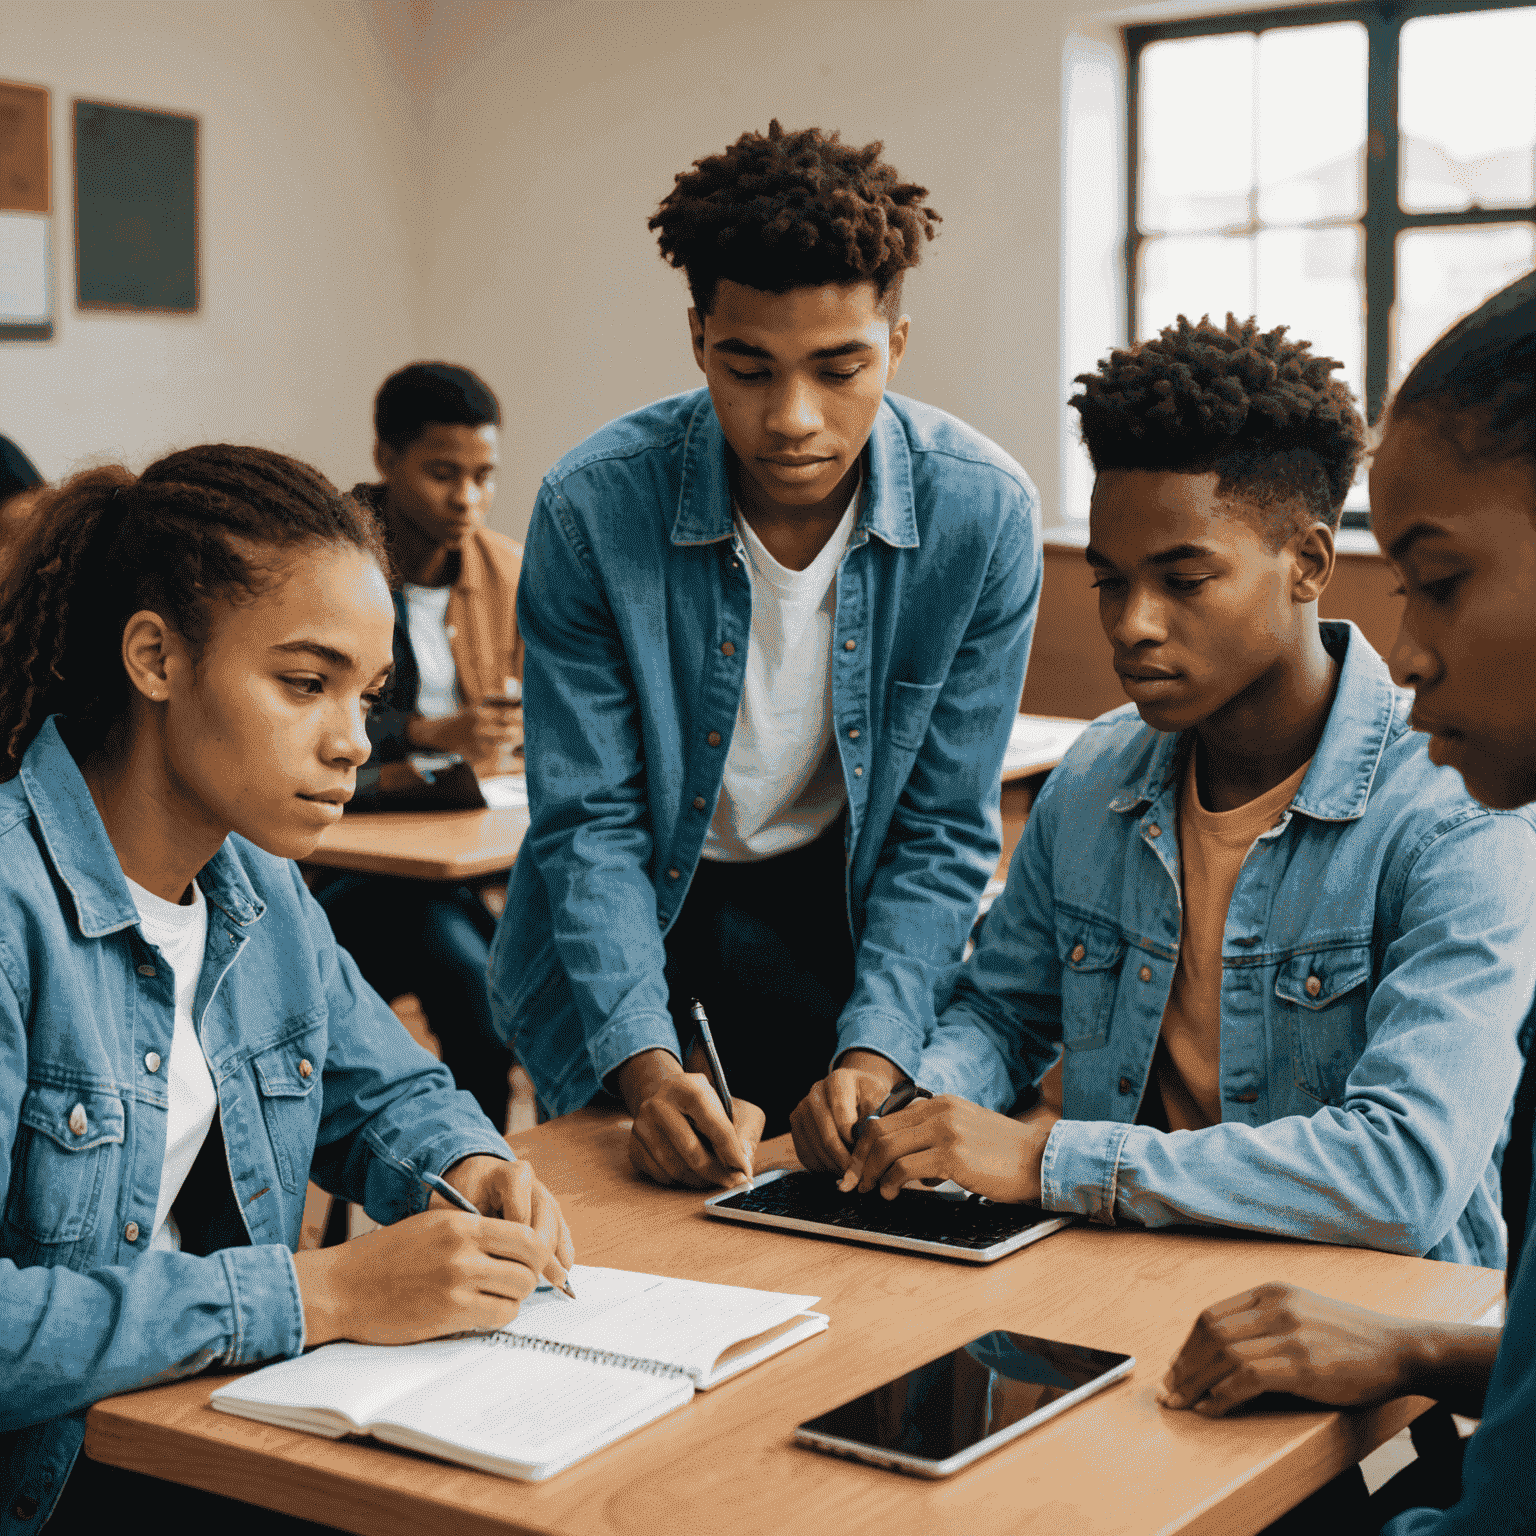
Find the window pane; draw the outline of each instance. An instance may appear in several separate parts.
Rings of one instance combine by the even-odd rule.
[[[1229,310],[1242,320],[1254,312],[1253,241],[1248,237],[1170,237],[1148,240],[1141,248],[1137,340],[1150,338],[1184,314],[1193,324],[1206,314],[1218,325],[1223,323]]]
[[[1314,352],[1335,358],[1343,364],[1343,375],[1359,401],[1363,399],[1363,237],[1358,225],[1318,230],[1278,230],[1262,232],[1257,239],[1257,316],[1263,330],[1286,324],[1290,339],[1310,341]]]
[[[1364,208],[1364,149],[1366,133],[1367,33],[1362,23],[1349,22],[1331,25],[1268,30],[1258,38],[1259,119],[1257,155],[1258,217],[1266,223],[1297,223],[1326,218],[1357,216]]]
[[[1401,29],[1399,92],[1401,143],[1401,204],[1406,211],[1420,211],[1529,206],[1536,198],[1536,6],[1516,9],[1424,17],[1407,21]]]
[[[1389,385],[1395,388],[1415,360],[1454,321],[1536,264],[1536,226],[1525,223],[1411,230],[1399,234],[1397,241],[1397,281]]]
[[[1141,53],[1139,69],[1139,222],[1145,231],[1211,229],[1247,225],[1253,172],[1252,138],[1255,35],[1241,34],[1153,43]]]

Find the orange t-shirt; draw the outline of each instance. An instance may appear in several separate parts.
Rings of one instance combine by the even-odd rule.
[[[1244,805],[1226,812],[1209,812],[1200,802],[1196,780],[1196,753],[1191,751],[1180,795],[1177,820],[1182,877],[1182,929],[1178,963],[1163,1018],[1154,1074],[1170,1130],[1197,1129],[1220,1123],[1221,1003],[1224,931],[1232,895],[1246,855],[1258,837],[1273,827],[1293,800],[1311,760],[1274,788]]]

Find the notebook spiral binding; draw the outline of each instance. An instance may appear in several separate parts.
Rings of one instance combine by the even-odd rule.
[[[531,1337],[497,1332],[486,1336],[488,1341],[505,1347],[528,1349],[599,1364],[616,1366],[654,1376],[695,1380],[693,1372],[684,1367],[674,1366],[657,1360]]]

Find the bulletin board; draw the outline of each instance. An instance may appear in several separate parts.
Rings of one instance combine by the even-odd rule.
[[[53,284],[51,184],[50,93],[43,87],[0,80],[0,341],[47,341],[53,338]]]
[[[77,302],[80,309],[185,313],[197,311],[199,303],[198,244],[198,120],[195,116],[78,99],[73,104]]]

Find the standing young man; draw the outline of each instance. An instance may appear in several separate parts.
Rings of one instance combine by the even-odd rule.
[[[410,752],[457,752],[481,774],[497,773],[522,740],[521,709],[506,699],[506,680],[520,678],[522,656],[514,609],[522,556],[518,544],[485,526],[494,496],[500,409],[493,392],[470,370],[444,363],[421,363],[400,370],[385,380],[374,402],[375,460],[382,482],[355,486],[351,494],[374,510],[384,527],[394,569],[394,677],[387,699],[369,713],[373,758],[358,774],[358,801],[380,794],[397,774],[405,785],[419,781],[404,760]],[[467,887],[348,872],[316,892],[340,943],[352,954],[364,976],[387,1000],[408,992],[417,995],[459,1086],[471,1092],[498,1128],[505,1126],[511,1058],[492,1027],[486,973],[494,920],[477,893]]]
[[[545,477],[530,530],[518,613],[524,641],[532,818],[492,954],[496,1017],[551,1113],[567,1113],[608,1090],[634,1113],[633,1163],[655,1180],[728,1183],[747,1175],[758,1136],[784,1130],[789,1111],[836,1058],[866,1110],[916,1064],[999,852],[1000,764],[1019,699],[1041,577],[1037,497],[1025,473],[990,441],[942,412],[884,393],[908,342],[900,285],[939,218],[870,145],[858,150],[817,129],[785,134],[776,122],[683,173],[653,219],[664,256],[688,275],[692,349],[707,386],[611,422]],[[736,1107],[733,1124],[702,1072],[688,1072],[692,998],[708,1011]]]
[[[844,1184],[894,1193],[907,1178],[951,1178],[991,1198],[1031,1201],[1107,1224],[1210,1224],[1491,1266],[1505,1261],[1496,1154],[1522,1061],[1517,1041],[1536,987],[1530,872],[1536,849],[1531,810],[1491,811],[1471,800],[1457,774],[1435,765],[1409,719],[1412,701],[1353,624],[1319,622],[1316,606],[1334,565],[1333,530],[1362,448],[1362,425],[1333,362],[1252,323],[1190,326],[1180,325],[1101,363],[1075,401],[1096,472],[1087,552],[1116,669],[1135,704],[1095,721],[1051,777],[1033,809],[1007,881],[921,1064],[919,1082],[947,1092],[888,1118],[852,1152],[805,1137],[803,1161],[844,1171]],[[1016,1120],[998,1112],[1044,1077],[1042,1103]]]

